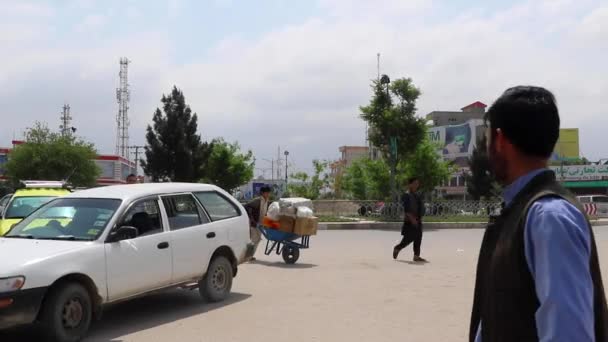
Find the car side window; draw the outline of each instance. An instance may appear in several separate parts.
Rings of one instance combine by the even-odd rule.
[[[585,203],[589,203],[591,202],[591,198],[589,197],[580,197],[579,200],[579,202],[585,204]]]
[[[8,202],[10,199],[12,195],[6,195],[0,199],[0,207],[5,207]]]
[[[216,221],[240,216],[241,213],[237,206],[223,196],[217,192],[213,191],[207,192],[198,192],[194,194],[200,202],[207,211],[212,221]]]
[[[195,226],[202,224],[206,219],[199,210],[195,200],[191,195],[184,194],[182,195],[177,195],[165,196],[162,198],[165,209],[166,210],[171,230],[177,230]]]
[[[129,209],[120,222],[119,226],[131,226],[137,228],[138,232],[138,237],[150,235],[163,232],[162,221],[158,204],[157,199],[147,199],[134,203]]]

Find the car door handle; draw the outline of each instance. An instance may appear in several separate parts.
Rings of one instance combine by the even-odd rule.
[[[210,238],[215,238],[216,235],[215,232],[209,232],[206,236],[208,237],[206,238],[212,239]]]
[[[169,243],[167,242],[161,242],[163,243],[159,243],[157,246],[158,249],[165,249],[169,247]]]

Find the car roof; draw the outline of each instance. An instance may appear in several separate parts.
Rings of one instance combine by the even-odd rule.
[[[218,191],[226,194],[226,192],[216,186],[207,184],[195,183],[146,183],[142,184],[136,184],[116,185],[100,187],[77,191],[65,197],[72,198],[102,198],[128,200],[161,194],[200,191]]]
[[[70,193],[70,191],[66,189],[56,188],[22,188],[24,189],[19,189],[14,192],[13,197],[53,197],[64,196]]]

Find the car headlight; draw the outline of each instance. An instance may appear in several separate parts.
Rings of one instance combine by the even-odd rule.
[[[0,293],[10,292],[20,290],[23,286],[25,283],[25,277],[21,276],[5,278],[0,278]]]

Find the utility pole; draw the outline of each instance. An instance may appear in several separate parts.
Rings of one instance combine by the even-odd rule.
[[[282,177],[281,176],[281,158],[282,160],[281,154],[281,150],[280,146],[278,146],[277,159],[277,178],[279,181]]]
[[[286,187],[288,183],[288,159],[289,153],[287,150],[284,152],[285,158],[285,177]]]
[[[139,159],[140,151],[138,150],[145,148],[145,146],[137,145],[133,145],[135,146],[128,146],[129,149],[134,149],[135,151],[130,153],[135,154],[135,175],[138,176]]]

